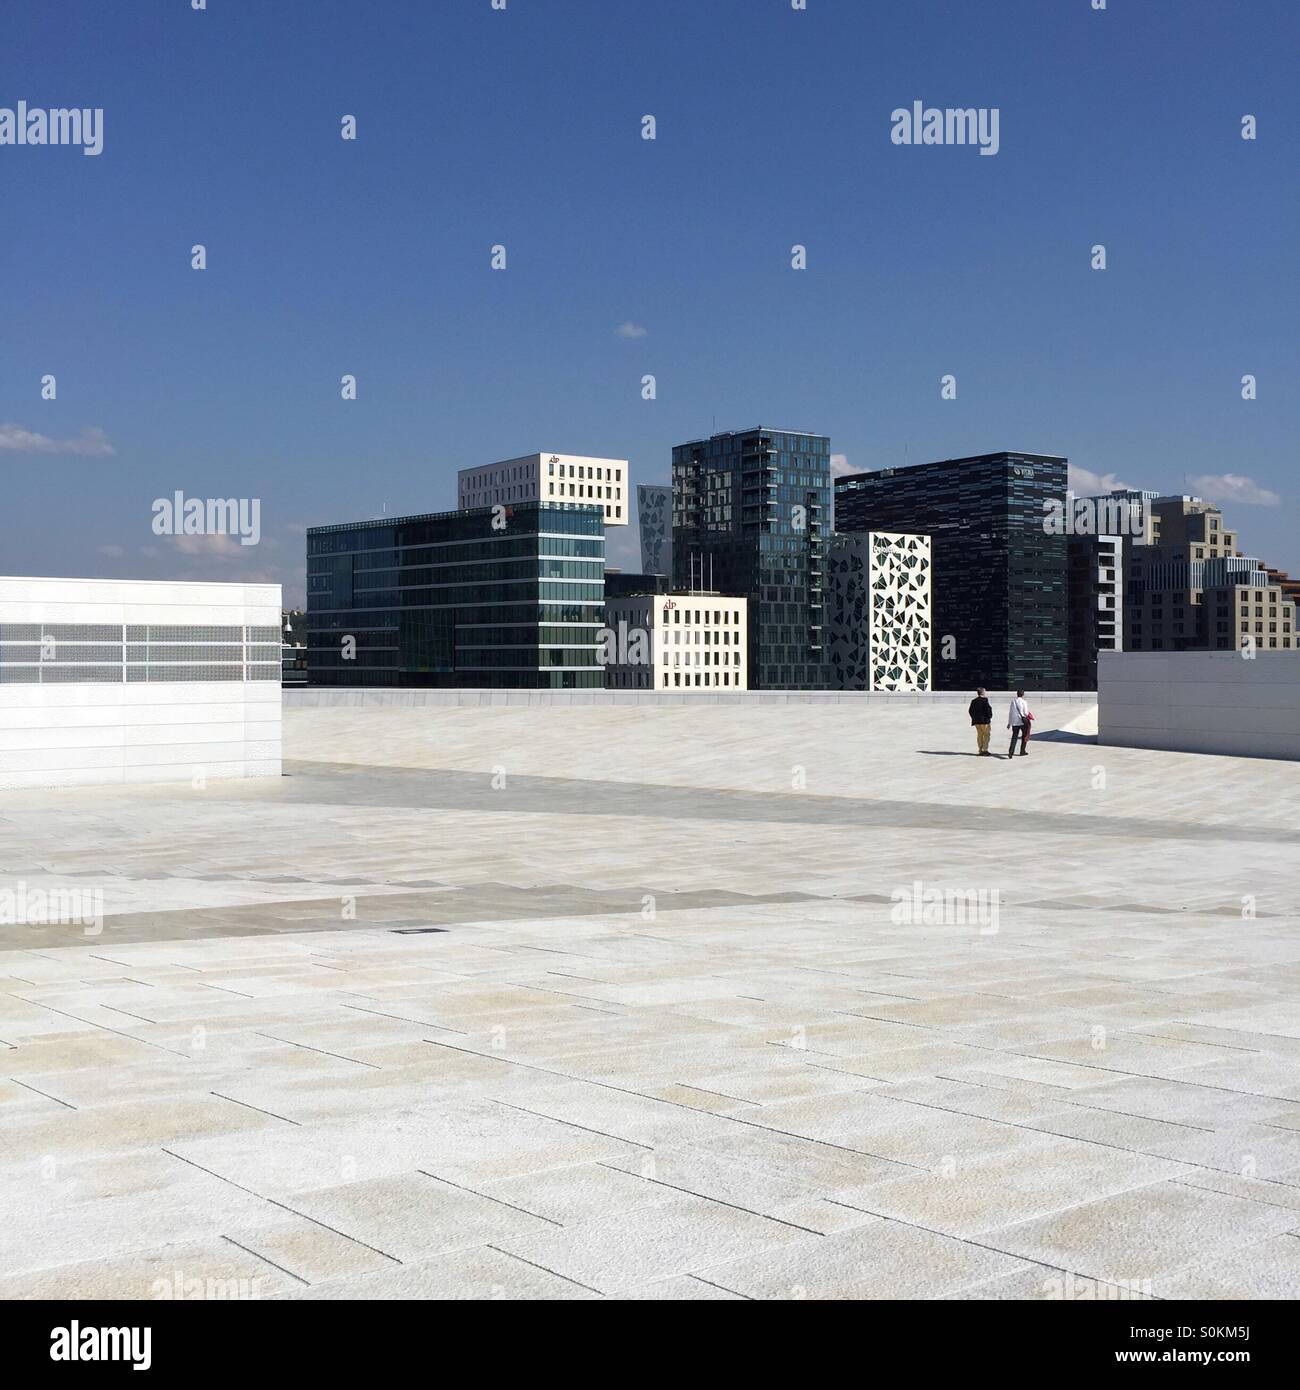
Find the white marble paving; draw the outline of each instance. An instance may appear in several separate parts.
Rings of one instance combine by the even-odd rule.
[[[1043,700],[1028,760],[978,759],[960,708],[880,705],[301,708],[285,712],[286,776],[273,783],[13,792],[0,809],[0,890],[101,889],[99,921],[21,920],[0,929],[0,1253],[0,1296],[141,1298],[186,1285],[210,1298],[1052,1298],[1113,1286],[1156,1298],[1300,1296],[1300,768],[1283,763],[1099,747],[1077,731],[1079,704]],[[936,915],[900,913],[914,886],[941,891]],[[941,894],[971,891],[971,916]]]

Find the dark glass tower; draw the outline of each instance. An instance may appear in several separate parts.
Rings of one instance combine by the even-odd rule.
[[[605,674],[597,659],[604,595],[604,520],[599,506],[550,501],[309,528],[307,534],[307,649],[310,685],[602,689]]]
[[[831,490],[828,436],[758,428],[721,434],[677,446],[673,451],[673,572],[675,585],[749,598],[748,677],[750,689],[828,689],[829,671],[823,648],[826,559],[830,528]]]
[[[1066,537],[1047,530],[1048,501],[1065,505],[1067,464],[1065,457],[1005,452],[841,477],[835,483],[835,526],[837,531],[906,531],[932,537],[934,686],[938,690],[1015,689],[1060,690],[1069,686],[1067,658]]]

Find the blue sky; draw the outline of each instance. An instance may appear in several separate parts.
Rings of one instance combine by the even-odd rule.
[[[673,442],[760,423],[828,433],[846,468],[874,468],[1005,448],[1059,452],[1093,476],[1168,491],[1218,492],[1246,551],[1300,572],[1298,233],[1300,229],[1300,6],[1285,0],[1063,0],[810,0],[802,13],[785,0],[507,0],[272,0],[118,0],[9,0],[0,26],[0,105],[104,107],[104,153],[0,145],[0,458],[6,507],[1,573],[276,579],[300,597],[304,524],[453,507],[455,469],[539,449],[630,458],[634,481],[666,482]],[[189,496],[261,498],[263,543],[253,548],[177,542],[151,534],[152,501],[180,489]],[[890,112],[913,103],[999,108],[1001,150],[892,145]],[[611,563],[635,564],[630,532],[611,543]],[[342,374],[357,375],[358,400],[340,400]],[[340,139],[342,115],[357,116],[358,140]],[[208,269],[190,269],[192,244],[207,246]],[[1239,138],[1245,113],[1258,117],[1258,140]],[[1106,245],[1108,269],[1089,268],[1093,244]],[[808,270],[790,269],[794,244],[807,246]],[[495,243],[507,246],[508,269],[489,268]],[[1240,399],[1245,374],[1258,377],[1258,400]],[[57,376],[57,400],[40,399],[44,374]],[[957,400],[940,399],[943,375],[957,377]],[[640,138],[644,114],[656,116],[657,140]],[[642,375],[656,376],[657,399],[642,400]]]

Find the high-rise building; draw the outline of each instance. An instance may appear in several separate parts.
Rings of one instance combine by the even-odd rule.
[[[1068,654],[1068,685],[1071,690],[1089,691],[1097,688],[1097,652],[1123,650],[1123,632],[1124,536],[1079,534],[1067,536]]]
[[[307,533],[308,668],[310,684],[364,686],[516,687],[573,689],[604,687],[598,647],[604,594],[604,521],[597,504],[533,502],[310,528]]]
[[[642,573],[672,576],[672,486],[652,485],[637,485],[637,501]]]
[[[831,498],[828,436],[756,427],[689,442],[673,448],[673,570],[676,589],[705,588],[748,598],[748,686],[757,689],[825,689],[830,685],[824,646],[826,562]]]
[[[1124,614],[1124,648],[1132,651],[1231,650],[1250,644],[1256,650],[1294,650],[1297,646],[1297,608],[1284,589],[1281,575],[1268,571],[1261,561],[1238,551],[1236,533],[1227,529],[1219,506],[1191,496],[1164,496],[1146,503],[1151,516],[1148,543],[1128,546]]]
[[[630,514],[626,460],[566,455],[543,452],[458,471],[458,506],[461,510],[525,502],[548,501],[589,504],[602,507],[606,525],[628,525]]]
[[[837,532],[885,531],[927,534],[931,540],[933,567],[933,683],[940,690],[987,688],[1067,689],[1066,538],[1045,524],[1052,511],[1065,505],[1067,464],[1065,457],[1016,452],[1002,452],[844,476],[835,481],[835,511]]]
[[[646,594],[607,599],[606,608],[611,653],[606,669],[606,684],[608,689],[668,692],[715,693],[747,689],[747,599],[701,592],[689,594]]]
[[[881,532],[834,535],[829,552],[827,647],[834,689],[876,691],[929,690],[931,680],[931,556],[928,536]]]

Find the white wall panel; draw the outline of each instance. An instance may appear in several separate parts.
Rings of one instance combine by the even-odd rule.
[[[1099,653],[1098,675],[1099,743],[1106,745],[1300,760],[1300,653],[1265,650],[1249,660],[1237,652]]]
[[[198,774],[211,778],[281,775],[281,693],[279,681],[0,682],[0,788],[191,780]],[[0,578],[0,626],[13,623],[280,627],[280,591],[277,585],[25,578]]]

